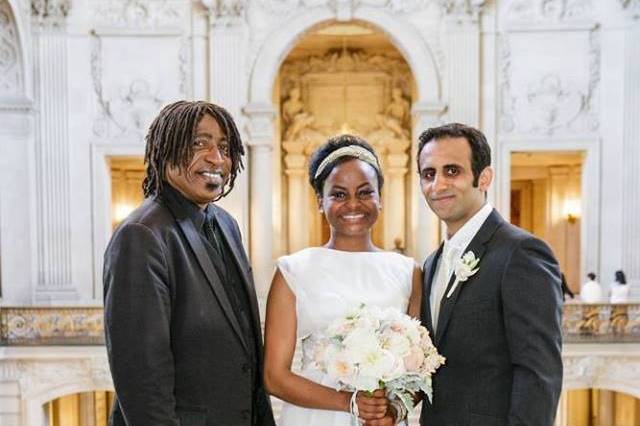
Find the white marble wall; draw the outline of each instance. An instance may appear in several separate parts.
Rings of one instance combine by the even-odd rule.
[[[4,426],[48,426],[43,406],[47,402],[68,394],[97,390],[114,390],[104,347],[46,347],[30,348],[10,347],[0,350],[0,423]],[[612,344],[606,345],[570,344],[565,346],[563,355],[564,367],[563,390],[591,388],[612,390],[629,394],[640,399],[640,347],[636,344]],[[412,426],[417,425],[419,411],[415,410],[410,417]],[[277,416],[280,410],[281,402],[274,399],[274,410]]]
[[[248,147],[247,166],[230,198],[223,202],[238,218],[264,294],[274,256],[271,212],[275,201],[269,196],[273,154],[269,141],[274,133],[272,91],[279,65],[303,32],[315,25],[333,19],[362,19],[382,29],[405,56],[415,75],[417,95],[414,113],[416,134],[428,124],[455,119],[482,126],[491,141],[498,176],[490,199],[505,213],[509,202],[508,154],[513,150],[583,149],[588,152],[583,181],[582,270],[596,270],[607,283],[615,270],[623,267],[640,297],[640,224],[635,214],[640,205],[639,167],[640,159],[640,86],[638,44],[640,22],[638,0],[501,0],[493,2],[463,0],[373,1],[236,0],[191,2],[182,0],[47,0],[45,9],[32,8],[30,0],[0,0],[0,36],[2,42],[0,92],[0,265],[3,304],[100,301],[102,252],[109,237],[108,175],[105,171],[105,156],[142,154],[146,126],[162,105],[180,98],[208,98],[226,105],[237,118]],[[437,229],[424,210],[419,192],[414,191],[410,225],[418,236],[416,258],[424,257],[437,241]]]

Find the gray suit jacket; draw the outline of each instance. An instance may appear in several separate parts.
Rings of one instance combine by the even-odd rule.
[[[480,259],[478,272],[459,285],[450,298],[443,297],[434,342],[440,353],[446,357],[446,362],[433,377],[433,402],[424,401],[421,417],[422,426],[553,426],[562,380],[561,337],[561,283],[558,265],[549,247],[539,239],[508,223],[494,210],[464,252],[472,251]],[[437,262],[443,246],[424,263],[424,291],[422,303],[422,321],[433,336],[429,299]],[[453,276],[448,288],[453,284]]]
[[[116,229],[105,254],[104,279],[106,344],[117,397],[111,420],[112,426],[228,426],[275,425],[269,402],[261,383],[262,341],[257,301],[249,263],[244,251],[236,222],[226,211],[214,206],[217,221],[232,253],[228,257],[236,262],[248,295],[258,354],[254,356],[248,352],[248,345],[226,292],[206,249],[192,212],[176,194],[176,190],[165,189],[163,195],[149,198]],[[252,359],[258,359],[258,365],[252,365]]]

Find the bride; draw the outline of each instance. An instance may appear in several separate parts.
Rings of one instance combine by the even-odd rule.
[[[383,178],[378,159],[371,146],[361,139],[350,135],[342,135],[330,139],[313,154],[309,168],[310,182],[316,193],[320,211],[324,214],[330,226],[330,239],[324,246],[308,248],[278,259],[268,299],[266,319],[264,383],[269,393],[285,401],[279,425],[285,426],[348,426],[354,424],[350,406],[352,392],[336,391],[336,384],[313,364],[315,342],[333,320],[346,314],[363,303],[370,306],[393,307],[419,318],[421,294],[421,271],[412,259],[394,252],[383,251],[372,243],[371,230],[377,219],[381,208],[381,193]],[[382,390],[377,390],[371,397],[359,392],[355,398],[360,418],[367,425],[392,425],[396,423],[397,403],[386,399]],[[301,339],[302,370],[295,374],[291,369],[297,338]]]

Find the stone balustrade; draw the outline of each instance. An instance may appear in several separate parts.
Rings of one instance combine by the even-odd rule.
[[[8,307],[0,307],[0,346],[97,345],[104,345],[103,307],[95,306],[55,307]],[[640,303],[616,304],[587,304],[571,302],[564,305],[562,328],[565,343],[625,343],[629,342],[640,343]]]

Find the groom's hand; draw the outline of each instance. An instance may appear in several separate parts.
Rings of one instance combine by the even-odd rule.
[[[389,410],[389,402],[385,395],[385,391],[378,389],[369,396],[363,392],[358,392],[356,399],[356,402],[358,406],[359,417],[364,420],[366,425],[383,425],[387,423],[369,423],[372,421],[384,419]]]

